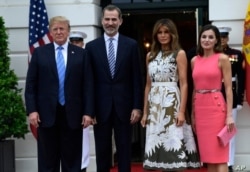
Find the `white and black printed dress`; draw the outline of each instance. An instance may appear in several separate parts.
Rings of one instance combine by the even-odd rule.
[[[178,112],[180,105],[180,91],[178,85],[178,72],[175,53],[172,53],[163,58],[162,56],[162,52],[159,52],[156,58],[148,64],[148,70],[152,83],[148,98],[148,105],[149,105],[146,129],[146,138],[145,153],[143,165],[145,169],[170,171],[186,169],[187,168],[200,168],[200,163],[195,140],[189,120],[186,120],[182,127],[177,127],[175,123],[175,118]]]

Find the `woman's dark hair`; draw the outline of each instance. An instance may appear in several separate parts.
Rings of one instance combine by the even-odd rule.
[[[165,26],[170,34],[171,35],[171,39],[169,47],[171,52],[175,52],[180,49],[179,38],[179,37],[176,25],[175,24],[171,19],[166,18],[164,19],[159,19],[155,24],[153,30],[152,39],[151,56],[150,61],[151,61],[156,58],[158,52],[161,51],[161,44],[158,40],[157,36],[159,29],[163,26]]]
[[[199,34],[199,38],[197,48],[197,54],[201,55],[202,56],[204,55],[204,51],[202,47],[201,46],[201,41],[200,43],[201,36],[203,33],[204,32],[208,30],[212,30],[215,34],[215,35],[217,42],[214,47],[214,51],[217,52],[215,53],[222,52],[222,48],[221,44],[220,33],[217,27],[213,25],[209,24],[207,25],[205,25],[201,30]]]

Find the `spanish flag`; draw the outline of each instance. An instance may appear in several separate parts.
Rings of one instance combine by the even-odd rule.
[[[245,78],[246,85],[245,90],[246,88],[246,99],[249,105],[250,105],[250,2],[249,2],[246,15],[244,26],[243,49],[243,53],[245,57],[245,62],[244,64],[246,72],[246,80]]]

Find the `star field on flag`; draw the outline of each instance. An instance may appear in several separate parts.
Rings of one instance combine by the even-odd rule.
[[[50,36],[48,27],[49,25],[48,17],[46,8],[43,0],[30,0],[29,22],[29,56],[32,55],[34,48],[38,47],[51,42],[52,41],[51,36]]]

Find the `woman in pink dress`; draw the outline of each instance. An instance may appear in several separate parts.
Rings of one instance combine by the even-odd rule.
[[[217,135],[226,124],[228,128],[228,132],[232,131],[234,124],[232,116],[232,102],[231,67],[227,56],[222,53],[219,29],[215,26],[211,25],[207,25],[202,28],[199,37],[199,41],[197,49],[197,55],[191,60],[192,74],[194,83],[193,102],[193,112],[192,114],[193,128],[197,135],[199,149],[201,161],[207,164],[208,172],[227,172],[228,168],[227,167],[229,149],[228,145],[223,147],[218,140]],[[223,79],[226,92],[226,102],[221,92],[221,85]]]

